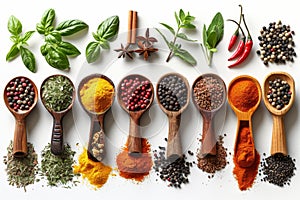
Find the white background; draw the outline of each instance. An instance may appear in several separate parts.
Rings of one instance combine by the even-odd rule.
[[[281,20],[285,24],[289,24],[296,33],[294,37],[296,45],[295,51],[299,54],[298,48],[299,42],[298,34],[300,26],[296,16],[298,12],[297,2],[292,0],[281,2],[252,0],[248,1],[221,0],[199,1],[181,1],[177,0],[167,1],[156,0],[146,1],[126,1],[122,0],[104,1],[81,1],[59,0],[45,1],[41,0],[23,1],[2,1],[0,8],[0,44],[1,48],[0,53],[0,91],[3,91],[7,82],[16,76],[23,75],[33,80],[39,89],[42,81],[50,75],[57,74],[64,74],[71,78],[76,86],[85,75],[92,73],[103,73],[112,79],[116,86],[123,76],[130,73],[139,73],[147,76],[155,83],[162,74],[172,71],[181,73],[188,78],[190,86],[199,74],[210,72],[216,73],[223,78],[227,86],[232,79],[238,75],[244,74],[253,75],[261,84],[269,72],[282,70],[289,73],[295,78],[296,94],[295,104],[285,117],[286,134],[289,154],[296,159],[296,167],[299,167],[300,154],[299,115],[299,80],[300,76],[298,72],[299,59],[295,57],[295,62],[284,65],[272,65],[265,67],[255,52],[258,48],[258,42],[257,37],[262,26],[268,26],[269,22]],[[160,198],[177,199],[192,198],[257,199],[268,198],[272,199],[291,198],[297,195],[297,187],[300,183],[300,177],[297,171],[291,182],[291,186],[281,188],[261,181],[259,176],[250,190],[241,192],[232,174],[233,166],[232,157],[228,155],[227,159],[229,163],[224,170],[217,173],[213,179],[209,179],[207,174],[194,166],[191,172],[189,184],[183,186],[181,190],[170,188],[152,172],[142,183],[136,183],[123,179],[115,172],[116,176],[110,177],[107,183],[100,189],[94,190],[87,184],[82,181],[79,186],[69,189],[47,187],[45,182],[36,183],[27,187],[27,192],[8,185],[4,163],[0,161],[0,195],[15,199],[55,199],[59,198],[86,199],[149,199]],[[227,51],[227,46],[231,36],[236,27],[231,23],[225,21],[225,27],[224,38],[218,46],[218,51],[213,58],[212,66],[208,67],[199,45],[182,42],[184,48],[189,49],[198,62],[196,67],[189,66],[174,56],[169,63],[164,62],[167,56],[166,47],[161,37],[151,28],[150,33],[159,39],[157,46],[160,50],[150,58],[149,62],[143,61],[141,57],[136,56],[135,61],[128,61],[121,59],[116,59],[118,54],[112,50],[118,48],[121,43],[126,43],[127,19],[129,9],[138,11],[139,21],[139,35],[143,35],[146,27],[153,28],[163,28],[158,22],[165,22],[171,25],[175,26],[174,12],[181,8],[196,17],[197,31],[191,33],[190,36],[201,41],[201,31],[204,23],[209,24],[215,13],[221,11],[225,20],[229,18],[238,20],[239,10],[238,3],[243,5],[246,19],[254,41],[253,50],[246,62],[242,65],[234,69],[227,69],[228,63],[227,59],[231,53]],[[36,32],[29,41],[29,47],[35,54],[38,68],[36,73],[32,73],[25,68],[20,57],[9,63],[5,61],[6,54],[12,45],[7,28],[7,22],[10,15],[15,15],[23,25],[23,32],[34,30],[44,11],[50,8],[54,8],[56,12],[56,23],[69,19],[79,19],[85,21],[90,29],[82,32],[77,36],[64,39],[75,44],[82,53],[79,57],[70,59],[71,70],[66,72],[55,69],[49,66],[41,55],[39,49],[43,42],[43,37]],[[118,15],[120,19],[119,37],[111,45],[111,50],[103,52],[101,59],[92,65],[88,65],[85,61],[84,51],[88,42],[93,40],[92,34],[103,20],[113,15]],[[128,128],[128,116],[115,101],[105,120],[105,129],[108,136],[106,149],[108,154],[104,162],[116,168],[115,157],[126,140]],[[27,124],[28,141],[32,142],[41,159],[40,152],[50,140],[52,127],[52,118],[39,100],[36,107],[26,120]],[[76,98],[73,111],[64,118],[64,129],[65,139],[79,155],[82,147],[86,145],[89,128],[89,118],[80,107]],[[163,138],[167,136],[167,119],[163,112],[159,109],[155,100],[154,104],[146,115],[142,119],[142,135],[148,138],[152,149],[157,149],[158,145],[165,145]],[[199,146],[198,139],[202,130],[202,118],[190,101],[188,109],[182,116],[181,130],[183,147],[185,151],[189,149],[195,152]],[[260,106],[253,116],[253,129],[256,147],[261,156],[264,152],[269,154],[271,141],[272,119],[262,101]],[[232,152],[236,131],[236,116],[227,103],[224,109],[218,114],[215,126],[217,134],[228,134],[224,139],[228,152]],[[0,102],[1,128],[0,139],[0,151],[1,159],[6,153],[6,149],[14,134],[14,118],[6,107],[2,98]],[[195,157],[189,158],[195,161]]]

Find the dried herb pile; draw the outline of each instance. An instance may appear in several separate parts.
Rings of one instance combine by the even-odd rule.
[[[7,156],[4,156],[4,160],[3,161],[6,166],[7,178],[9,185],[15,186],[18,188],[24,188],[25,192],[26,190],[26,186],[33,184],[37,181],[39,181],[40,180],[35,177],[38,173],[38,161],[37,159],[38,157],[34,149],[33,144],[27,142],[28,153],[26,157],[22,158],[17,158],[13,156],[13,143],[12,140],[7,148]]]

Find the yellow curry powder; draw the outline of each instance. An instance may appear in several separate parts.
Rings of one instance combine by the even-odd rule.
[[[100,113],[105,111],[111,106],[114,94],[114,88],[112,84],[108,81],[102,78],[97,77],[91,79],[86,83],[83,86],[80,91],[80,95],[81,101],[85,108],[90,111]]]
[[[98,188],[102,187],[107,181],[109,177],[112,170],[111,166],[107,166],[100,162],[95,162],[89,159],[88,160],[87,150],[85,147],[82,153],[79,157],[79,164],[74,166],[74,173],[77,174],[81,173],[83,178],[87,178],[92,185]]]

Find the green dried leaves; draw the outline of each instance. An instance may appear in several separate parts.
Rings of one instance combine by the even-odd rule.
[[[33,54],[30,50],[24,47],[28,45],[27,42],[34,32],[35,31],[29,31],[21,35],[22,31],[22,25],[20,21],[14,16],[10,16],[7,27],[11,35],[10,40],[14,43],[11,47],[9,51],[6,56],[6,61],[10,61],[14,59],[19,55],[21,54],[22,60],[24,65],[32,72],[36,72],[36,67],[35,58]]]
[[[86,59],[88,63],[92,63],[96,61],[100,56],[101,48],[105,49],[109,49],[110,48],[109,41],[112,41],[118,33],[119,27],[119,17],[117,16],[112,16],[101,22],[93,36],[95,40],[91,42],[87,45],[85,53],[86,55]]]
[[[54,9],[48,9],[43,15],[40,22],[36,26],[36,30],[41,34],[45,36],[45,43],[41,47],[41,52],[48,64],[53,67],[62,70],[68,70],[70,67],[68,56],[77,56],[81,54],[79,50],[72,44],[68,42],[63,41],[62,38],[64,36],[69,36],[75,34],[84,29],[88,28],[88,25],[82,21],[77,19],[64,21],[57,25],[57,27],[54,27],[55,12]]]
[[[186,41],[195,42],[196,40],[191,39],[183,32],[181,32],[181,29],[194,29],[197,27],[192,23],[195,19],[195,17],[190,15],[189,12],[185,13],[181,8],[177,14],[175,11],[175,17],[177,25],[176,29],[173,28],[169,25],[165,23],[159,23],[163,26],[168,30],[170,31],[173,36],[173,40],[171,41],[167,40],[166,36],[158,29],[156,29],[160,34],[161,35],[168,46],[170,52],[167,58],[166,62],[168,62],[173,56],[177,56],[178,57],[187,63],[193,66],[197,64],[196,60],[194,58],[187,50],[183,49],[182,50],[181,44],[177,44],[177,38],[179,38]]]

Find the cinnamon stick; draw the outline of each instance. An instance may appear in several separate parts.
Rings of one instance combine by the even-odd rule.
[[[132,24],[133,12],[131,9],[128,14],[128,28],[127,39],[127,43],[130,44],[131,44],[131,40],[132,30]]]
[[[131,37],[131,44],[135,44],[136,42],[137,25],[138,22],[137,13],[136,11],[135,11],[133,11],[132,21],[132,25],[131,30],[132,28]]]

